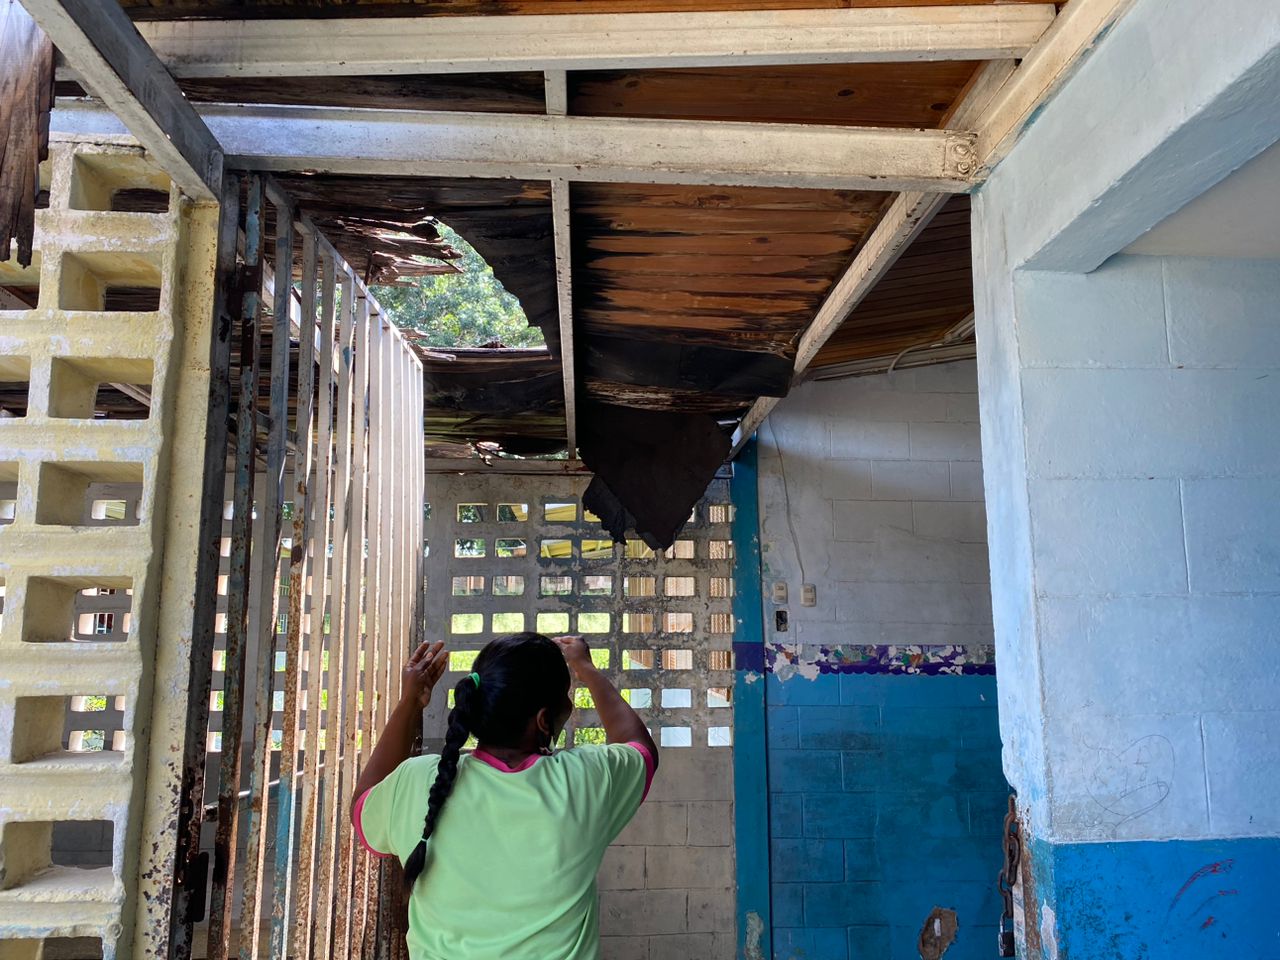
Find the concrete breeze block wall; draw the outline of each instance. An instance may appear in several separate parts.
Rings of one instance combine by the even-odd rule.
[[[957,911],[960,932],[947,958],[989,958],[1001,909],[994,884],[1001,861],[999,840],[1008,792],[1000,765],[978,425],[975,366],[963,363],[800,387],[761,430],[760,489],[768,661],[767,712],[774,954],[777,959],[916,960],[920,927],[935,905]],[[804,582],[817,586],[816,606],[800,605]],[[787,583],[787,603],[771,602],[774,582]],[[788,629],[779,631],[776,616],[785,610]]]

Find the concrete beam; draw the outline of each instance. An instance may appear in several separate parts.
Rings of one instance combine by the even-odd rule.
[[[1055,18],[1052,3],[861,9],[734,11],[643,14],[578,14],[501,17],[469,17],[163,21],[139,24],[144,36],[175,75],[190,77],[233,77],[372,75],[539,70],[583,70],[927,60],[984,60],[1023,57]]]
[[[223,147],[229,163],[252,170],[374,175],[488,177],[575,181],[855,189],[952,193],[971,190],[975,138],[960,130],[908,130],[787,124],[498,114],[213,104],[200,107],[200,115]],[[111,133],[119,128],[108,114],[93,104],[59,103],[53,129],[71,132]]]
[[[115,0],[22,0],[24,6],[75,70],[84,85],[110,108],[178,186],[187,194],[201,200],[217,200],[220,191],[223,155],[215,138],[200,119],[165,68]]]

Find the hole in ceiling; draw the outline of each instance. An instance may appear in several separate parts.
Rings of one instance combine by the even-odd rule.
[[[546,345],[542,331],[530,325],[518,299],[507,290],[495,276],[491,267],[467,241],[444,223],[437,223],[441,237],[462,255],[451,262],[458,272],[405,278],[394,284],[372,286],[371,290],[397,326],[420,332],[418,342],[427,347],[534,348]]]

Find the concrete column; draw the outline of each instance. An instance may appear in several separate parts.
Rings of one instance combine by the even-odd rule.
[[[974,226],[982,440],[1005,773],[1019,793],[1025,837],[1020,947],[1027,958],[1220,958],[1280,956],[1280,922],[1272,905],[1280,890],[1280,699],[1275,691],[1280,643],[1280,336],[1280,261],[1112,255],[1191,196],[1267,145],[1231,132],[1241,102],[1274,111],[1280,82],[1280,17],[1272,4],[1233,3],[1209,20],[1201,3],[1140,1],[1042,114],[976,198]],[[1124,115],[1140,102],[1145,121],[1137,128]],[[1191,47],[1215,53],[1193,59]]]

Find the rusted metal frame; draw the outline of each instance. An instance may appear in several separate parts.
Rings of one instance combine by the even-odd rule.
[[[369,304],[362,288],[355,302],[356,311],[353,386],[352,466],[351,470],[347,589],[349,594],[346,613],[348,641],[344,701],[351,706],[356,705],[360,676],[362,594],[364,565],[366,460],[365,448],[368,387]],[[355,941],[352,928],[357,918],[353,906],[358,861],[355,855],[350,818],[346,815],[352,803],[356,764],[358,730],[354,711],[344,731],[340,804],[340,829],[337,836],[340,861],[340,889],[343,899],[339,906],[333,953],[339,957],[350,957]]]
[[[312,441],[317,254],[314,235],[303,233],[300,324],[294,445],[294,491],[287,624],[282,740],[276,804],[275,857],[273,884],[270,956],[275,960],[286,960],[286,933],[290,917],[293,886],[293,857],[296,834],[295,808],[296,802],[297,733],[299,725],[303,624],[306,611],[305,596],[306,572],[314,566],[308,562],[311,525],[309,496],[314,487]],[[315,630],[307,629],[308,647],[315,647]],[[305,709],[310,710],[313,702],[307,700]]]
[[[285,488],[284,477],[287,450],[289,373],[291,340],[290,322],[293,243],[293,210],[286,198],[275,197],[276,227],[275,268],[280,281],[276,284],[274,298],[268,434],[266,457],[266,489],[262,498],[261,561],[259,568],[258,667],[254,717],[258,727],[250,770],[246,854],[240,920],[239,954],[242,960],[258,960],[260,948],[259,917],[264,908],[263,882],[269,818],[267,784],[271,780],[273,708],[281,567],[281,519]],[[279,789],[292,791],[292,777],[288,784],[282,783]]]
[[[208,947],[209,960],[225,960],[229,953],[236,873],[244,677],[248,623],[253,502],[256,458],[256,407],[260,370],[259,354],[260,336],[261,282],[263,266],[263,185],[260,177],[249,177],[244,222],[244,264],[240,279],[240,379],[238,392],[231,540],[227,587],[222,748],[220,763]]]
[[[307,505],[311,513],[310,544],[310,620],[306,695],[307,745],[304,751],[303,806],[296,884],[297,915],[293,927],[292,955],[299,960],[309,960],[313,934],[314,900],[320,846],[318,842],[320,777],[323,658],[328,641],[324,626],[328,595],[328,548],[331,526],[332,487],[330,481],[333,459],[333,368],[331,364],[336,290],[336,266],[331,255],[322,253],[320,341],[324,354],[319,365],[318,411],[315,421],[315,481]]]
[[[332,550],[329,615],[330,621],[328,669],[325,684],[328,694],[324,780],[324,814],[321,827],[323,832],[317,888],[320,910],[315,919],[315,956],[331,957],[337,922],[335,909],[339,895],[346,899],[349,892],[340,888],[338,836],[340,820],[345,816],[338,803],[346,716],[342,708],[344,704],[346,653],[346,608],[349,598],[346,587],[347,519],[351,466],[352,401],[352,354],[355,324],[354,292],[355,280],[351,268],[344,263],[341,275],[340,306],[337,431],[333,449],[334,463]]]
[[[373,741],[380,728],[376,726],[380,688],[378,677],[382,657],[381,640],[385,630],[382,601],[383,585],[380,557],[384,532],[382,510],[385,473],[383,469],[385,405],[389,399],[384,390],[384,318],[375,311],[367,295],[364,303],[369,304],[367,352],[368,356],[367,457],[366,469],[367,499],[366,542],[370,545],[363,553],[365,595],[362,646],[364,660],[360,678],[361,696],[359,700],[361,737],[357,753],[356,776],[362,771],[373,749]],[[370,859],[362,850],[358,855],[356,912],[358,916],[352,941],[363,955],[371,953],[376,914],[376,870],[371,869]]]
[[[188,684],[189,698],[184,737],[182,778],[177,829],[179,839],[172,890],[173,900],[169,922],[169,956],[175,960],[189,960],[192,949],[192,927],[198,913],[203,915],[207,866],[200,850],[206,776],[208,723],[216,632],[218,578],[220,573],[230,398],[230,365],[237,283],[236,270],[240,207],[238,177],[224,176],[218,239],[213,331],[210,349],[210,392],[205,432],[204,474],[201,495],[199,540],[192,625],[192,651]]]

